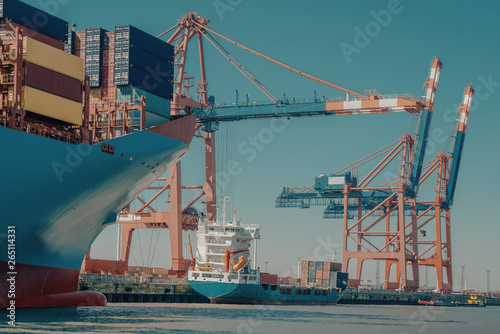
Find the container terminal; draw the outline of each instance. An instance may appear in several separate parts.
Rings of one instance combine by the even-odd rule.
[[[361,94],[297,69],[229,38],[209,25],[210,21],[194,12],[181,16],[176,24],[156,37],[131,25],[117,25],[112,32],[96,26],[78,32],[62,19],[45,12],[48,23],[40,27],[26,27],[23,18],[37,16],[41,11],[18,0],[2,0],[0,29],[2,52],[0,134],[2,141],[16,143],[19,147],[2,147],[0,152],[9,162],[2,172],[13,177],[3,187],[0,202],[6,203],[9,226],[16,226],[16,244],[30,245],[30,249],[18,249],[16,266],[10,268],[6,253],[0,259],[3,269],[1,279],[10,272],[20,273],[16,284],[22,295],[16,300],[18,307],[38,307],[104,305],[107,299],[100,293],[88,289],[87,280],[105,275],[115,279],[113,296],[119,294],[121,278],[144,284],[144,272],[129,266],[130,245],[134,229],[169,228],[172,268],[149,270],[150,279],[178,279],[185,276],[195,259],[184,259],[182,252],[182,231],[197,230],[201,215],[191,207],[200,200],[205,205],[204,218],[215,222],[217,199],[215,176],[215,134],[220,123],[261,119],[374,114],[399,112],[419,115],[416,134],[403,134],[399,140],[334,173],[319,175],[310,187],[285,187],[276,200],[277,208],[306,208],[324,205],[324,218],[343,220],[343,263],[321,264],[338,268],[327,272],[347,272],[351,261],[356,261],[356,275],[348,280],[349,289],[343,300],[378,300],[379,292],[366,294],[361,288],[363,262],[374,260],[385,264],[384,296],[393,300],[404,300],[396,296],[420,296],[419,266],[435,268],[438,292],[450,294],[453,286],[450,218],[474,88],[467,84],[462,97],[451,153],[438,155],[430,161],[424,161],[429,132],[442,65],[438,58],[432,59],[423,97],[410,94],[381,95],[376,89]],[[223,41],[341,93],[344,97],[326,97],[303,101],[276,97],[221,45]],[[215,104],[214,96],[208,96],[204,49],[205,42],[212,46],[270,100],[262,103]],[[205,141],[205,185],[182,187],[179,161],[188,151],[193,135]],[[115,261],[90,258],[90,245],[105,227],[118,222],[121,232],[120,257]],[[191,97],[192,77],[185,72],[189,44],[198,45],[201,81],[196,87],[196,99]],[[299,285],[320,288],[331,283],[322,270],[306,262]],[[419,186],[436,174],[434,198],[417,199]],[[394,162],[400,167],[391,182],[378,183],[380,174]],[[170,212],[158,212],[151,205],[165,193],[170,197]],[[199,195],[184,208],[182,204],[182,189],[199,190]],[[17,197],[36,204],[29,212],[20,209]],[[423,228],[436,230],[436,240],[418,239],[426,233]],[[25,192],[29,184],[36,184],[50,193]],[[361,176],[357,169],[374,160],[378,163]],[[146,201],[138,195],[149,189],[158,193]],[[50,276],[51,280],[23,280],[27,277]],[[141,207],[135,211],[129,204],[134,200],[141,202]],[[2,292],[1,307],[8,307],[9,301]],[[396,281],[390,281],[391,271],[395,272]],[[135,289],[125,285],[126,294]],[[150,187],[154,181],[162,186]],[[169,177],[162,176],[169,169]]]

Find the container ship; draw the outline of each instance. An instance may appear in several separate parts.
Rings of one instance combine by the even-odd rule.
[[[256,266],[257,251],[256,246],[256,240],[260,239],[260,226],[254,225],[242,225],[240,220],[234,218],[229,222],[225,213],[226,199],[222,199],[222,213],[217,215],[217,221],[200,220],[197,233],[197,244],[196,251],[198,255],[188,273],[188,282],[194,290],[210,299],[212,303],[247,304],[336,304],[345,292],[348,285],[348,277],[347,273],[340,272],[340,264],[327,262],[303,261],[302,272],[301,284],[283,284],[279,282],[278,275],[263,273]],[[253,240],[252,257],[249,255]],[[314,272],[309,275],[309,267]],[[321,274],[316,275],[321,270]]]
[[[146,188],[188,152],[196,121],[195,116],[180,116],[170,119],[170,102],[172,98],[173,46],[129,25],[115,27],[115,31],[108,32],[101,28],[93,28],[80,32],[68,30],[68,22],[16,0],[4,0],[0,2],[1,88],[0,133],[1,181],[0,204],[1,212],[0,251],[0,307],[65,307],[106,305],[105,295],[94,292],[77,292],[79,273],[83,258],[94,240],[108,224],[115,222],[117,214]]]

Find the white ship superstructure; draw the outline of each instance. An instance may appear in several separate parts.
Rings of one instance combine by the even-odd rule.
[[[245,283],[260,284],[260,272],[256,265],[256,255],[257,239],[260,239],[260,226],[256,225],[242,225],[239,219],[233,218],[233,221],[228,221],[226,214],[226,204],[227,198],[223,198],[220,212],[217,216],[217,221],[210,221],[207,219],[201,219],[198,228],[196,253],[197,255],[195,269],[189,271],[188,276],[188,280],[220,282]]]

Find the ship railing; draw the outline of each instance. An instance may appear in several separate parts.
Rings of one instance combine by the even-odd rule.
[[[230,245],[230,242],[222,241],[209,241],[208,240],[207,245]]]
[[[80,274],[80,278],[83,282],[90,283],[124,283],[128,284],[145,283],[145,282],[153,284],[187,284],[187,278],[179,278],[157,277],[150,277],[115,275],[89,274]]]

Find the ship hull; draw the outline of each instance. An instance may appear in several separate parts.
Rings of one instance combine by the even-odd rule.
[[[146,188],[186,154],[194,131],[195,118],[190,116],[162,125],[92,145],[75,145],[0,127],[0,156],[3,160],[0,166],[0,174],[3,178],[0,194],[1,223],[0,238],[0,307],[7,308],[14,299],[16,307],[100,305],[105,304],[104,296],[90,292],[77,293],[78,275],[83,259],[91,244],[107,225],[116,221],[116,215]],[[5,282],[14,275],[15,298],[8,297],[11,286]],[[7,252],[10,243],[14,245],[14,264]],[[9,243],[8,234],[15,234],[14,242]]]
[[[210,299],[211,303],[220,304],[262,304],[285,305],[295,304],[304,305],[336,305],[345,292],[345,289],[338,291],[334,288],[316,288],[308,288],[274,285],[263,285],[268,287],[266,289],[260,284],[237,283],[221,282],[196,281],[190,280],[189,283],[194,290]],[[304,294],[307,290],[308,294]]]
[[[8,286],[8,290],[6,294],[8,296],[10,291],[15,294],[8,299],[15,301],[15,308],[32,307],[66,307],[89,306],[106,306],[106,298],[102,293],[87,291],[76,291],[79,277],[79,269],[72,269],[30,265],[16,264],[14,275],[7,275],[3,281],[7,281],[11,277],[15,278],[13,287]],[[10,272],[6,262],[0,263],[3,272]]]

